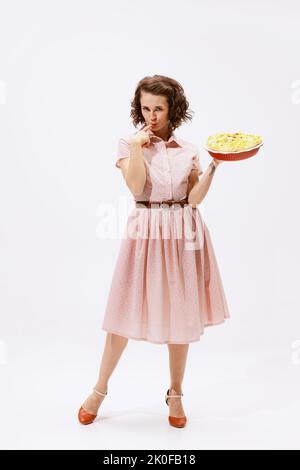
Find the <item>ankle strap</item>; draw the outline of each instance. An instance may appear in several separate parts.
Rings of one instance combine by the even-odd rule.
[[[168,388],[167,393],[165,398],[182,397],[183,395],[183,393],[175,395],[169,395],[170,389],[169,390]]]
[[[107,394],[107,392],[104,393],[99,391],[95,388],[93,388],[94,392],[99,395],[102,396],[106,396]]]
[[[181,397],[184,395],[182,394],[180,395],[166,395],[166,398],[170,398]]]

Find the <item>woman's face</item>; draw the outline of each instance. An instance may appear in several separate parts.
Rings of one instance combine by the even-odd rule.
[[[156,132],[168,129],[169,120],[168,116],[169,112],[169,107],[166,96],[160,95],[154,95],[150,93],[142,91],[140,99],[141,107],[141,111],[145,121],[146,125],[151,124],[151,130],[156,133]]]

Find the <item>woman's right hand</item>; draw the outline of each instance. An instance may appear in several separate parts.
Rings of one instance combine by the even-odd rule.
[[[142,146],[148,146],[150,143],[150,138],[148,133],[146,132],[150,129],[151,125],[151,124],[147,125],[144,125],[137,133],[132,136],[131,140],[137,142]]]

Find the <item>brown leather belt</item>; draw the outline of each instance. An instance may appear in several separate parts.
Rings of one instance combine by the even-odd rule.
[[[149,208],[158,208],[166,206],[179,205],[183,207],[188,204],[188,200],[187,198],[179,201],[170,200],[164,201],[135,201],[136,203],[136,207],[139,208],[144,208],[142,207]]]

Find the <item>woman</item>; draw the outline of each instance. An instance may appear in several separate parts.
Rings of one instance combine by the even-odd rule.
[[[115,164],[122,172],[125,182],[136,202],[136,206],[130,214],[126,228],[126,237],[122,241],[112,280],[102,327],[107,333],[98,380],[92,393],[81,406],[78,416],[82,425],[94,422],[99,407],[107,392],[109,378],[114,370],[129,339],[143,340],[159,344],[168,344],[170,372],[170,385],[165,397],[169,410],[169,424],[176,427],[184,427],[187,421],[182,404],[182,385],[189,344],[199,340],[205,326],[221,323],[230,316],[209,232],[197,207],[206,195],[217,167],[222,162],[214,159],[204,172],[201,168],[197,146],[178,137],[173,131],[185,121],[190,120],[189,105],[181,85],[174,79],[160,75],[143,78],[138,84],[132,103],[131,115],[135,128],[139,123],[144,126],[135,134],[119,139],[118,155]]]

